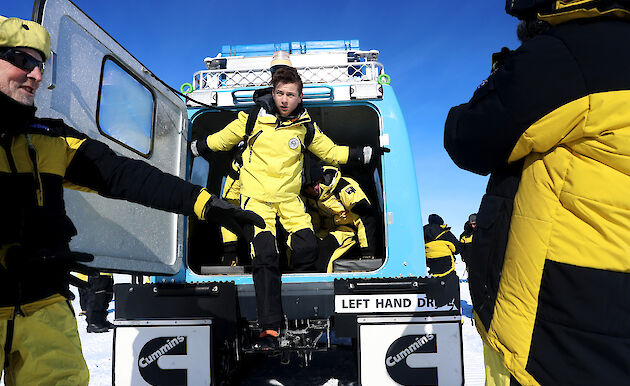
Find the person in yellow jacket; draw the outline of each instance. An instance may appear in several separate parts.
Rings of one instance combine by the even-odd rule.
[[[374,218],[370,201],[356,181],[351,178],[342,175],[338,168],[331,166],[322,166],[312,161],[314,166],[310,170],[309,180],[304,185],[302,195],[307,205],[316,235],[323,241],[320,245],[320,271],[333,272],[333,262],[349,251],[358,241],[362,258],[374,258],[375,228]],[[323,244],[327,248],[322,248]]]
[[[460,244],[456,238],[450,231],[451,228],[447,226],[439,215],[435,214],[431,214],[428,218],[428,223],[423,228],[427,267],[431,276],[442,277],[451,274],[455,268],[455,260],[454,256],[460,252]]]
[[[262,226],[262,219],[256,214],[243,210],[213,196],[204,189],[161,171],[144,162],[119,156],[103,143],[92,139],[60,120],[35,117],[34,97],[42,80],[43,64],[50,54],[50,36],[40,24],[20,19],[0,17],[0,187],[0,326],[0,361],[6,385],[88,385],[89,374],[82,352],[75,318],[70,301],[74,297],[68,285],[81,283],[71,272],[87,271],[81,263],[93,260],[91,255],[69,250],[69,243],[77,231],[65,212],[64,187],[96,192],[106,197],[122,199],[159,209],[223,223],[243,234],[242,225],[252,223]]]
[[[473,242],[472,244],[475,228],[476,230],[476,221],[477,213],[472,213],[464,225],[464,230],[461,234],[459,240],[461,249],[460,254],[462,262],[464,262],[466,266],[466,270],[464,274],[464,278],[467,278],[468,272],[468,265],[472,257],[472,250]]]
[[[113,328],[113,324],[107,320],[109,303],[113,300],[113,286],[114,282],[112,273],[102,273],[96,272],[89,275],[85,275],[80,273],[76,274],[77,278],[88,283],[87,287],[78,287],[80,305],[82,312],[86,317],[87,326],[86,329],[88,333],[101,333],[106,332]]]
[[[494,56],[491,74],[474,93],[470,101],[450,109],[445,128],[445,148],[458,166],[476,173],[491,176],[479,209],[469,270],[469,280],[477,328],[484,342],[487,384],[508,385],[602,385],[630,383],[630,303],[627,296],[630,280],[630,89],[630,51],[623,48],[630,46],[630,4],[626,1],[539,1],[511,0],[506,3],[506,11],[522,20],[516,31],[522,43],[514,52],[506,48]]]
[[[255,212],[264,218],[266,226],[254,229],[254,238],[252,243],[253,265],[253,277],[257,302],[258,322],[262,329],[261,337],[256,345],[262,349],[275,349],[278,344],[278,332],[283,320],[281,300],[281,279],[276,241],[276,216],[289,234],[292,268],[296,271],[314,271],[317,258],[317,245],[310,218],[299,195],[302,183],[303,152],[307,150],[319,158],[330,164],[353,162],[366,165],[379,150],[369,146],[353,147],[337,145],[322,132],[312,120],[308,112],[302,105],[302,80],[294,67],[283,67],[276,70],[272,77],[272,88],[258,89],[254,94],[254,102],[259,108],[251,134],[246,132],[248,112],[240,112],[238,118],[219,131],[202,140],[194,141],[191,145],[192,153],[210,160],[212,151],[228,151],[245,138],[246,147],[243,153],[243,164],[240,171],[241,207]]]
[[[239,177],[241,164],[236,160],[234,160],[226,177],[222,191],[222,199],[234,205],[240,206],[240,184]],[[222,265],[232,265],[232,266],[240,264],[238,253],[238,237],[236,234],[225,227],[221,227],[221,232],[223,247]]]
[[[233,161],[226,177],[222,191],[222,198],[231,204],[240,206],[240,170],[243,164],[242,157],[244,142],[239,142]],[[225,227],[221,227],[221,232],[223,247],[223,252],[222,261],[223,265],[240,265],[238,253],[238,236]],[[274,52],[270,66],[270,73],[273,75],[275,71],[281,68],[291,67],[290,57],[288,53],[282,50]]]

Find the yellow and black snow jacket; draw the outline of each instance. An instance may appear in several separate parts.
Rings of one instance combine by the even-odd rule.
[[[460,244],[450,230],[451,228],[444,224],[429,223],[423,226],[423,231],[425,243],[425,248],[426,262],[429,272],[432,276],[441,277],[449,274],[455,270],[455,260],[454,255],[460,253]]]
[[[460,236],[459,243],[460,241],[460,255],[463,262],[468,263],[471,257],[473,236],[474,230],[471,225],[469,221],[467,221],[464,226],[464,232]]]
[[[242,156],[243,162],[240,173],[241,194],[264,202],[281,202],[294,198],[299,195],[302,183],[303,157],[305,138],[307,131],[305,123],[312,121],[308,113],[303,107],[294,119],[282,119],[272,112],[275,108],[271,95],[267,94],[263,105]],[[207,137],[206,144],[212,151],[226,151],[238,144],[245,136],[248,113],[240,112],[237,118],[220,131]],[[336,145],[313,122],[315,133],[307,150],[326,162],[332,164],[343,164],[348,162],[349,147]]]
[[[339,226],[345,225],[354,230],[358,236],[359,244],[364,252],[373,254],[374,244],[371,220],[371,203],[357,182],[351,178],[342,175],[336,167],[326,166],[322,169],[326,181],[320,184],[320,194],[318,198],[313,198],[303,194],[303,196],[313,220],[314,229],[318,236],[322,236],[333,231]]]
[[[630,382],[630,269],[630,53],[630,22],[610,19],[594,19],[564,23],[523,43],[474,94],[470,102],[450,109],[445,128],[445,147],[457,165],[480,174],[492,174],[478,213],[472,260],[469,265],[469,280],[478,329],[486,342],[502,355],[506,367],[521,384],[602,384],[626,384]]]
[[[164,173],[144,162],[119,156],[105,145],[68,126],[61,120],[34,118],[35,108],[18,103],[0,92],[0,214],[0,317],[11,317],[10,309],[18,305],[27,312],[61,298],[60,294],[68,294],[68,285],[65,272],[54,272],[35,265],[27,272],[10,272],[4,263],[5,255],[9,246],[18,244],[34,249],[58,250],[67,249],[70,241],[77,231],[66,214],[63,193],[64,187],[95,192],[106,197],[123,199],[150,207],[188,215],[195,214],[195,203],[198,210],[204,205],[196,202],[198,198],[207,200],[210,196],[207,192],[200,194],[201,187],[190,184],[174,176]]]

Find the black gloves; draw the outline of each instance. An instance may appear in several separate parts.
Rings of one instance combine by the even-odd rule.
[[[190,144],[190,149],[194,157],[200,156],[206,160],[209,161],[213,152],[207,145],[206,139],[193,140]]]
[[[265,229],[265,223],[262,217],[252,211],[244,210],[212,195],[204,206],[201,219],[214,222],[223,226],[232,232],[245,238],[249,244],[253,238],[253,230],[252,225]]]
[[[366,165],[370,164],[370,162],[375,161],[379,157],[385,153],[390,152],[390,149],[385,147],[378,147],[378,148],[370,146],[359,146],[357,147],[351,147],[349,151],[348,163],[352,163]]]
[[[77,272],[84,273],[88,275],[97,271],[80,263],[93,261],[94,256],[87,253],[77,252],[73,252],[69,250],[58,250],[36,249],[17,245],[9,248],[6,253],[5,260],[5,265],[8,270],[15,273],[28,273],[34,265],[41,267],[45,267],[44,270],[49,269],[52,275],[60,271],[67,273],[66,280],[72,285],[84,288],[88,287],[88,283],[73,276],[70,272]]]

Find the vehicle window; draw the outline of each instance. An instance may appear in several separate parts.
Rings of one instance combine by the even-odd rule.
[[[150,155],[151,150],[154,116],[154,110],[155,102],[154,97],[150,90],[137,79],[131,75],[111,58],[106,58],[103,63],[103,67],[97,112],[97,123],[102,134],[130,149],[146,157]]]

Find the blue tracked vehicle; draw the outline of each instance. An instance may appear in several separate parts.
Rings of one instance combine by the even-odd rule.
[[[338,144],[384,146],[392,150],[369,167],[341,167],[342,172],[358,181],[372,203],[377,224],[376,258],[362,261],[357,250],[347,253],[331,273],[292,273],[287,268],[282,277],[282,294],[285,319],[278,351],[261,353],[281,356],[279,363],[297,359],[309,365],[312,353],[333,351],[346,342],[356,349],[357,380],[363,385],[410,384],[463,384],[463,362],[458,279],[454,276],[445,278],[427,277],[418,189],[406,124],[389,77],[378,60],[379,51],[360,51],[358,40],[295,42],[261,45],[223,46],[220,55],[204,59],[205,69],[196,72],[191,83],[183,86],[184,97],[162,82],[91,19],[68,0],[40,0],[34,5],[34,20],[41,22],[52,35],[52,53],[36,103],[39,115],[61,118],[68,124],[109,145],[117,153],[140,160],[220,194],[233,154],[218,154],[212,163],[191,156],[187,142],[219,130],[253,104],[253,90],[269,86],[271,78],[269,67],[274,51],[285,50],[304,80],[304,105],[322,130]],[[249,355],[261,355],[250,344],[258,332],[254,289],[246,246],[241,245],[242,264],[227,267],[221,263],[222,247],[219,227],[211,224],[84,192],[66,191],[67,211],[79,230],[70,247],[96,255],[94,266],[107,271],[151,276],[151,283],[116,284],[113,382],[117,385],[227,384],[243,371],[238,365]],[[284,251],[286,243],[278,241],[278,250]]]

